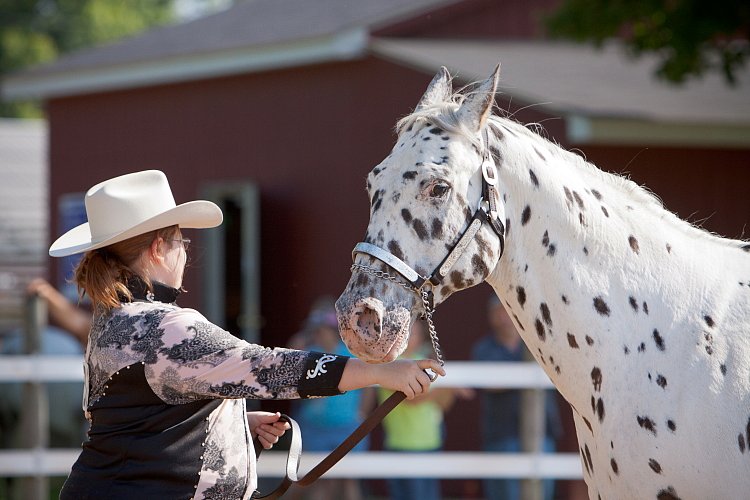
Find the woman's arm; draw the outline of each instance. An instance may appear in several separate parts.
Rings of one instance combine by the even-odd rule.
[[[365,363],[360,360],[335,354],[302,351],[280,348],[271,349],[241,340],[211,323],[196,311],[188,309],[177,309],[166,313],[159,321],[160,341],[156,362],[149,365],[147,379],[155,393],[168,403],[175,404],[201,396],[213,398],[291,399],[322,396],[333,396],[346,391],[377,384],[389,389],[401,391],[410,399],[430,386],[430,378],[423,370],[429,368],[442,375],[445,371],[433,360],[404,360],[379,365]]]
[[[431,383],[430,378],[424,370],[429,369],[444,377],[445,371],[437,361],[429,359],[419,360],[397,360],[389,363],[377,364],[366,363],[356,358],[349,358],[338,386],[339,390],[343,392],[377,384],[387,389],[404,392],[407,399],[411,399],[427,390]]]

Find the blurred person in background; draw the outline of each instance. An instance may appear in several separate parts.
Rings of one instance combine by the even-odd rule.
[[[54,325],[58,326],[79,342],[85,350],[91,325],[91,312],[74,303],[69,300],[51,284],[43,278],[36,278],[30,282],[27,288],[28,295],[37,295],[46,302],[50,321]]]
[[[313,338],[313,334],[318,325],[324,322],[325,317],[332,309],[335,313],[335,298],[329,295],[322,295],[313,301],[307,316],[304,320],[302,326],[299,331],[291,336],[287,343],[287,347],[302,350],[314,343]]]
[[[89,296],[95,311],[84,360],[84,411],[89,423],[87,438],[61,492],[61,500],[153,498],[249,498],[257,484],[253,438],[257,437],[264,448],[272,447],[289,426],[279,421],[279,413],[247,412],[245,399],[289,399],[335,395],[377,383],[404,392],[409,399],[428,389],[430,382],[424,368],[446,373],[435,361],[426,360],[369,365],[357,359],[334,354],[265,347],[249,343],[212,324],[198,311],[178,306],[190,240],[181,233],[184,228],[206,229],[222,223],[222,211],[213,203],[201,200],[176,205],[165,174],[152,170],[120,176],[97,184],[86,192],[85,203],[88,222],[69,230],[50,246],[50,256],[59,257],[84,253],[73,275],[80,292]]]
[[[517,453],[521,451],[520,424],[520,410],[521,390],[486,389],[481,391],[481,426],[482,446],[484,451]],[[488,301],[488,320],[491,331],[475,343],[472,352],[472,360],[479,361],[518,362],[524,361],[526,347],[502,304],[494,294]],[[551,453],[555,451],[555,440],[560,436],[562,429],[556,398],[556,391],[548,390],[546,394],[545,407],[545,435],[543,439],[542,451]],[[520,481],[516,479],[488,479],[483,481],[485,498],[489,500],[520,500]],[[554,480],[543,480],[544,500],[554,499]]]
[[[409,401],[404,401],[393,409],[383,420],[384,440],[384,450],[392,452],[436,452],[442,449],[444,441],[444,414],[454,403],[456,396],[468,398],[473,396],[473,391],[466,389],[432,389]],[[441,496],[440,482],[439,478],[389,478],[387,482],[390,500],[439,500]],[[399,359],[417,359],[430,355],[430,344],[426,342],[425,324],[421,321],[415,321],[412,325],[406,349]],[[378,391],[378,399],[381,403],[393,393],[381,387]]]
[[[345,393],[335,398],[321,398],[302,400],[293,402],[293,415],[299,424],[302,435],[303,451],[327,453],[334,449],[358,427],[375,404],[375,393],[371,387]],[[333,297],[322,297],[316,301],[306,321],[305,326],[300,335],[295,336],[294,342],[300,349],[325,352],[346,356],[351,355],[339,336]],[[332,479],[323,478],[307,488],[295,490],[310,500],[325,500],[337,498],[352,500],[357,500],[363,497],[360,481],[354,478]],[[368,451],[369,439],[365,438],[356,445],[352,452]]]
[[[43,278],[36,278],[29,283],[26,290],[28,297],[38,296],[47,303],[48,323],[41,331],[39,355],[60,355],[83,356],[90,325],[90,314],[72,303]],[[85,420],[81,411],[81,394],[83,387],[82,382],[51,382],[46,385],[49,410],[49,436],[48,447],[53,448],[72,448],[80,446],[85,437]],[[0,392],[0,448],[10,449],[24,448],[21,419],[22,383],[4,383]],[[25,355],[26,335],[24,328],[19,328],[3,338],[0,344],[0,355]],[[10,478],[4,478],[5,485],[0,488],[0,498],[20,498],[20,493],[15,491],[17,482]],[[58,489],[62,484],[56,485],[57,477],[50,484]]]

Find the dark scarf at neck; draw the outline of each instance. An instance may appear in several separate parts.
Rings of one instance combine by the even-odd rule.
[[[145,282],[139,276],[132,276],[128,278],[127,284],[128,290],[132,293],[134,301],[160,302],[170,304],[175,303],[181,291],[157,281],[152,281],[153,292],[149,290]],[[128,301],[123,299],[123,302]]]

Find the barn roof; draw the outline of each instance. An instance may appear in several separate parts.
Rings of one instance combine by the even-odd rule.
[[[372,30],[413,18],[459,0],[253,0],[238,3],[227,10],[189,22],[162,27],[109,45],[83,50],[65,55],[53,62],[20,72],[6,79],[2,92],[8,98],[47,98],[147,85],[184,81],[321,62],[358,58],[366,54],[369,34]]]
[[[512,42],[409,39],[375,39],[370,49],[379,56],[433,73],[444,65],[463,81],[474,81],[486,78],[497,63],[501,63],[500,91],[526,104],[547,110],[551,115],[564,117],[568,125],[569,141],[576,143],[608,142],[644,144],[650,141],[749,147],[750,143],[750,69],[746,67],[739,72],[737,86],[729,87],[718,74],[712,74],[678,87],[657,80],[652,74],[657,61],[650,57],[631,59],[620,46],[612,44],[599,50],[584,45],[539,41]]]
[[[501,90],[516,101],[564,118],[570,143],[701,145],[747,148],[750,144],[750,69],[740,70],[738,87],[729,88],[717,74],[675,88],[653,78],[654,58],[630,59],[619,46],[609,45],[600,51],[586,46],[538,40],[530,41],[399,39],[373,36],[391,26],[430,15],[461,0],[260,0],[248,0],[222,12],[186,23],[159,28],[123,41],[66,55],[54,62],[12,75],[5,81],[2,89],[6,98],[51,98],[196,80],[335,61],[360,59],[370,54],[430,73],[445,65],[464,82],[483,79],[499,61],[503,64]]]

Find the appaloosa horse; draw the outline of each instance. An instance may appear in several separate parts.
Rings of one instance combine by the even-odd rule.
[[[414,112],[398,123],[398,141],[390,154],[366,178],[372,208],[365,241],[356,246],[352,278],[336,304],[343,339],[354,354],[369,361],[393,361],[405,348],[410,323],[456,292],[487,280],[501,299],[530,350],[573,410],[584,475],[591,498],[726,499],[750,498],[750,243],[723,239],[688,224],[664,209],[656,197],[625,178],[608,174],[513,121],[492,114],[499,70],[470,94],[454,94],[445,68],[434,78]]]

